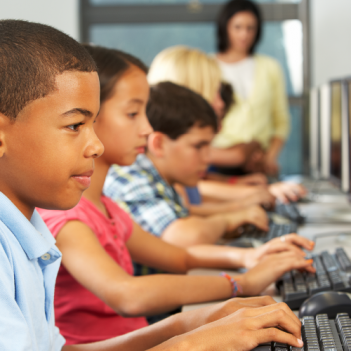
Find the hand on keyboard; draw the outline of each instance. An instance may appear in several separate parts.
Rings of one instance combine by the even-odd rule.
[[[244,261],[246,268],[252,268],[259,262],[268,255],[281,252],[289,251],[293,252],[302,257],[306,257],[306,254],[301,248],[312,250],[314,246],[313,242],[296,234],[287,234],[282,237],[276,238],[269,241],[258,248],[254,249],[248,249],[245,255]],[[284,240],[280,239],[283,238]]]
[[[289,308],[284,304],[280,303],[276,303],[268,306],[253,308],[243,308],[225,317],[184,334],[171,339],[162,345],[165,347],[159,350],[168,349],[167,346],[176,348],[177,342],[184,347],[184,350],[197,350],[199,349],[229,351],[235,350],[248,351],[260,344],[272,341],[291,345],[295,347],[302,347],[303,345],[301,334],[301,324],[299,320]],[[183,350],[180,346],[179,350]]]
[[[277,238],[272,239],[269,243],[287,243],[295,246],[296,247],[303,248],[310,251],[313,250],[315,243],[312,241],[295,233],[290,233],[292,234],[287,234]],[[284,251],[286,250],[281,250]]]
[[[273,209],[275,205],[275,197],[268,191],[267,187],[257,187],[257,188],[256,192],[251,195],[246,197],[242,202],[244,206],[256,205],[260,205],[262,206],[267,210]]]
[[[254,267],[241,276],[240,283],[243,289],[243,294],[247,296],[254,296],[261,293],[271,284],[280,278],[283,274],[292,270],[301,269],[311,273],[315,273],[315,269],[312,265],[313,259],[307,260],[302,256],[291,251],[287,252],[283,252],[269,255],[264,258]]]
[[[205,323],[209,323],[225,317],[237,311],[242,308],[251,308],[262,307],[270,305],[276,304],[276,301],[270,296],[259,296],[257,297],[234,298],[206,307],[206,315],[203,314],[203,312],[200,312],[201,316],[195,315],[190,318],[194,318],[194,323],[200,322],[202,326],[204,324],[203,319],[205,316]],[[189,317],[186,318],[189,320]]]
[[[317,351],[321,350],[328,351],[349,351],[351,348],[351,342],[350,338],[351,332],[351,321],[349,315],[346,313],[338,313],[335,320],[328,318],[328,314],[320,314],[315,317],[311,316],[302,317],[302,338],[304,342],[304,348],[300,348],[292,347],[291,345],[282,343],[270,343],[270,342],[260,345],[251,351],[304,351],[302,350],[311,351]]]
[[[240,211],[235,211],[237,212],[223,214],[227,222],[227,226],[226,231],[231,232],[235,231],[239,226],[243,226],[245,224],[251,224],[258,228],[259,230],[268,231],[269,227],[269,220],[267,214],[260,206],[256,205],[255,206],[251,206],[247,208]]]
[[[290,182],[280,182],[269,185],[269,189],[270,193],[283,203],[288,203],[291,201],[297,201],[302,197],[306,195],[307,191],[304,187],[299,184]]]

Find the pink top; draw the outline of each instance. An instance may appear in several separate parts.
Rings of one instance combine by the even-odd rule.
[[[65,267],[61,265],[56,282],[55,295],[55,309],[56,323],[66,340],[66,344],[76,344],[93,342],[108,339],[149,325],[144,317],[126,318],[119,315],[96,296],[77,282],[68,272]],[[114,202],[103,195],[101,199],[110,217],[108,218],[92,203],[83,197],[77,206],[67,211],[60,211],[37,209],[50,230],[55,237],[67,222],[73,220],[79,220],[91,228],[106,251],[128,274],[133,275],[133,267],[131,258],[125,244],[132,232],[133,223],[129,215],[125,212]]]

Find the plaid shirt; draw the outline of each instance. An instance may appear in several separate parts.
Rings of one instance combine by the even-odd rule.
[[[132,166],[122,167],[115,165],[110,168],[104,186],[104,194],[119,203],[121,207],[129,212],[137,223],[145,230],[159,237],[161,236],[166,227],[176,219],[188,216],[188,211],[183,205],[179,196],[174,189],[174,188],[165,182],[156,169],[151,161],[143,154],[138,156],[136,161]]]

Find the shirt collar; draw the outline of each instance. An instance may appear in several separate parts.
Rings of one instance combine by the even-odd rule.
[[[0,191],[0,219],[9,229],[15,236],[30,260],[38,258],[51,249],[55,245],[55,240],[37,211],[35,210],[30,221],[26,218],[12,202]]]
[[[176,206],[178,204],[182,209],[176,209],[177,212],[185,210],[184,206],[183,206],[181,198],[175,190],[173,186],[169,185],[162,177],[153,163],[145,154],[140,154],[137,158],[136,163],[142,170],[147,172],[147,173],[152,175],[153,179],[154,185],[158,193],[166,200],[175,202]]]
[[[152,175],[154,182],[160,182],[168,189],[174,188],[166,182],[162,177],[153,163],[145,154],[141,154],[137,156],[136,165],[142,169],[142,170],[147,172],[147,173]]]

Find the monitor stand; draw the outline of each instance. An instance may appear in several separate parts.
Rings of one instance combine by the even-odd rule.
[[[346,208],[344,209],[332,210],[330,214],[330,217],[335,221],[342,223],[347,223],[351,222],[351,208]]]
[[[340,204],[345,205],[349,204],[349,200],[347,195],[343,193],[339,192],[330,191],[320,191],[316,193],[309,193],[306,198],[312,202],[314,202],[324,204]]]
[[[351,223],[351,206],[346,207],[341,205],[330,208],[324,208],[326,209],[321,208],[320,211],[314,213],[311,211],[310,213],[306,213],[306,219],[305,223],[309,224],[313,223],[317,224],[318,223],[323,224],[321,223],[338,224]]]

